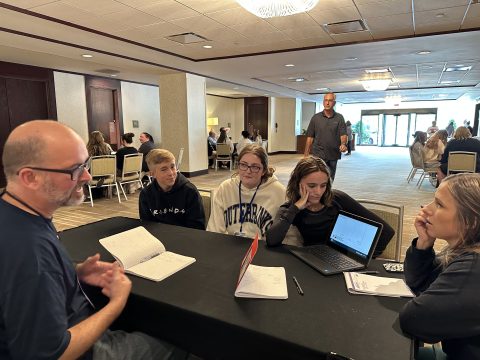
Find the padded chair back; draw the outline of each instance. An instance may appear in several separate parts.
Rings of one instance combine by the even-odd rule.
[[[468,172],[475,173],[476,171],[477,153],[475,152],[457,151],[453,151],[448,154],[448,159],[447,176],[452,172]]]
[[[184,148],[180,148],[179,154],[178,154],[176,166],[178,172],[179,171],[183,158]]]
[[[230,147],[228,144],[224,143],[217,143],[217,158],[230,158]]]
[[[104,155],[102,156],[95,156],[91,157],[90,169],[90,173],[92,177],[92,182],[96,182],[96,177],[105,177],[103,184],[114,183],[116,180],[116,159],[115,155]]]
[[[212,190],[198,189],[199,192],[202,198],[202,202],[205,214],[206,225],[208,223],[211,211],[212,206],[213,192]]]
[[[396,205],[372,200],[360,199],[358,202],[370,211],[378,216],[388,224],[395,230],[395,234],[387,246],[379,257],[379,258],[397,261],[400,261],[400,257],[402,240],[403,225],[404,209],[404,205]]]
[[[139,178],[142,171],[143,155],[141,152],[136,154],[129,154],[124,156],[123,165],[122,176],[120,181],[124,181],[128,178],[129,180]]]

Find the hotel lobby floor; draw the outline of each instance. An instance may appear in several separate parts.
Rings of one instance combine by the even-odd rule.
[[[338,165],[334,188],[344,191],[354,198],[376,200],[396,204],[403,204],[405,208],[402,248],[402,259],[412,239],[416,234],[413,225],[413,220],[420,206],[433,200],[435,189],[425,180],[419,190],[416,186],[417,175],[411,183],[407,185],[406,178],[411,168],[409,156],[407,148],[358,147],[350,156],[343,156]],[[60,209],[55,213],[54,220],[55,225],[59,231],[115,216],[124,216],[138,218],[138,199],[139,191],[134,194],[128,195],[128,202],[123,199],[121,205],[116,198],[95,200],[93,209],[88,202],[76,207],[65,207]],[[290,174],[301,155],[295,154],[280,154],[270,156],[270,162],[276,169],[275,174],[283,184],[287,185]],[[230,177],[233,172],[224,169],[219,171],[209,170],[209,174],[196,177],[189,179],[200,189],[214,189],[224,180]],[[441,242],[437,245],[440,249],[445,243]]]

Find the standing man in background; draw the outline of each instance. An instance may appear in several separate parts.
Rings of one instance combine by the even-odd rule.
[[[345,121],[342,115],[334,111],[334,107],[336,102],[336,95],[331,92],[324,95],[323,103],[324,109],[323,111],[314,115],[311,120],[307,130],[307,136],[304,157],[309,157],[311,150],[313,155],[324,160],[330,170],[333,182],[336,171],[337,162],[341,157],[341,152],[347,151],[347,134]]]

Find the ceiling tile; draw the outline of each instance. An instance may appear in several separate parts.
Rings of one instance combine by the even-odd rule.
[[[434,0],[436,1],[428,0],[414,0],[414,8],[415,12],[420,11],[439,9],[444,9],[452,7],[460,6],[464,6],[465,11],[466,7],[471,0]]]
[[[426,34],[440,32],[456,31],[459,27],[459,23],[456,22],[452,23],[447,23],[441,22],[443,23],[427,23],[419,25],[416,26],[415,31],[417,35],[420,34]]]
[[[419,11],[415,12],[415,23],[416,27],[432,23],[432,24],[451,23],[455,22],[458,24],[457,29],[460,28],[460,25],[465,13],[465,7],[452,7],[447,9],[437,10]],[[445,15],[442,17],[436,17],[440,14]]]
[[[80,9],[93,13],[97,15],[105,15],[111,13],[131,9],[127,6],[114,0],[104,0],[100,1],[96,0],[84,0],[80,1],[76,0],[63,0],[62,2]]]
[[[480,3],[476,3],[478,4],[471,4],[469,8],[463,24],[462,25],[462,29],[468,28],[479,27],[480,27]]]
[[[333,39],[329,36],[325,37],[323,37],[308,39],[299,39],[295,40],[295,47],[297,48],[310,47],[323,46],[335,43]]]
[[[227,26],[233,26],[245,23],[251,23],[259,21],[259,18],[254,15],[241,7],[239,8],[231,9],[227,10],[208,13],[207,16]]]
[[[389,15],[412,13],[411,5],[411,1],[407,0],[397,0],[395,1],[378,1],[366,3],[362,5],[358,5],[358,8],[362,16],[367,18],[373,15],[377,17]]]
[[[178,0],[178,2],[195,10],[199,12],[204,14],[217,11],[239,8],[241,6],[234,0]]]
[[[159,18],[134,9],[130,9],[108,14],[100,17],[108,21],[113,21],[123,25],[123,29],[133,28],[147,25],[157,23],[162,20]]]
[[[203,36],[203,32],[213,31],[217,30],[218,31],[222,31],[228,29],[224,25],[203,15],[199,15],[193,17],[175,20],[171,20],[170,22],[175,25],[182,27],[186,29],[190,32],[194,32],[198,34]]]
[[[78,24],[81,24],[83,21],[88,20],[93,16],[95,16],[90,13],[61,2],[55,2],[35,7],[30,10],[52,17],[63,20]]]
[[[148,34],[150,37],[155,38],[164,37],[168,36],[182,33],[188,30],[177,25],[173,24],[169,22],[159,22],[157,23],[139,27],[135,28]]]
[[[244,23],[236,25],[230,27],[241,34],[249,37],[251,36],[256,37],[267,33],[278,32],[278,30],[267,22],[262,20],[257,20],[253,22]]]
[[[404,37],[409,36],[413,36],[414,34],[413,28],[408,28],[398,29],[392,28],[394,29],[376,30],[370,30],[373,37],[376,40],[392,38]]]
[[[276,28],[280,30],[292,29],[296,29],[305,27],[318,25],[308,14],[304,13],[282,17],[278,17],[266,19],[266,21],[272,25]]]
[[[344,7],[326,10],[317,11],[316,8],[307,13],[319,24],[324,24],[338,22],[354,20],[362,18],[357,9],[357,8],[353,6]]]
[[[355,6],[355,4],[353,0],[337,0],[333,1],[319,1],[319,3],[311,10],[309,12],[315,11],[316,12],[325,10],[334,9],[345,7],[350,7]]]
[[[293,40],[308,39],[318,39],[319,44],[323,39],[331,39],[329,35],[325,31],[322,27],[317,24],[314,26],[310,26],[302,27],[291,29],[287,29],[282,32]]]
[[[191,17],[200,15],[200,13],[188,7],[173,0],[164,0],[159,3],[154,3],[150,5],[142,6],[138,7],[139,10],[146,13],[157,17],[164,20],[172,20]]]
[[[22,8],[29,9],[42,5],[48,4],[49,3],[58,2],[61,0],[2,0],[2,2],[10,5]]]
[[[334,41],[338,43],[353,42],[364,41],[373,40],[373,38],[369,31],[359,31],[357,32],[342,34],[332,34],[331,36]]]

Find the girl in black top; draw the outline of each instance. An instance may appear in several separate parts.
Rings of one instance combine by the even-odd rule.
[[[116,155],[117,167],[117,168],[120,174],[123,170],[124,158],[125,155],[134,154],[138,153],[137,149],[133,146],[133,139],[135,135],[132,133],[127,133],[123,135],[122,136],[122,141],[123,147],[117,151]]]
[[[310,156],[300,160],[293,171],[287,187],[287,202],[280,207],[272,225],[266,233],[266,241],[269,246],[280,245],[284,240],[290,225],[294,225],[301,234],[304,245],[311,245],[325,243],[329,237],[339,210],[343,210],[382,223],[383,229],[373,256],[381,254],[394,234],[394,230],[383,220],[371,212],[345,193],[337,190],[333,190],[329,169],[321,158]]]

